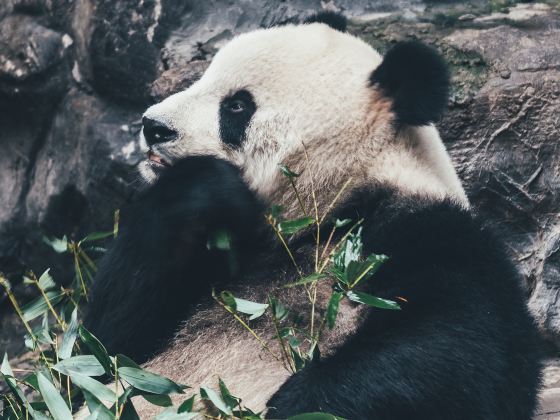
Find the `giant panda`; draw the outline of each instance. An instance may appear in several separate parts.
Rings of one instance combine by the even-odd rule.
[[[349,419],[530,419],[535,408],[540,379],[540,360],[534,323],[527,311],[518,274],[499,241],[483,229],[470,204],[435,126],[448,101],[449,73],[443,60],[433,49],[418,42],[397,43],[383,56],[347,31],[343,16],[321,12],[305,22],[257,30],[236,37],[219,51],[202,77],[187,90],[173,95],[145,111],[140,142],[147,157],[138,168],[149,186],[123,214],[119,235],[99,267],[85,324],[114,353],[128,354],[151,370],[193,387],[216,385],[218,376],[253,410],[266,410],[267,418],[285,418],[299,413],[323,411]],[[400,298],[401,310],[391,311],[345,302],[334,330],[326,332],[320,356],[293,375],[270,357],[245,329],[210,296],[212,288],[231,291],[235,296],[263,303],[271,293],[296,312],[309,303],[301,290],[281,287],[298,279],[298,273],[264,219],[272,205],[283,205],[286,219],[301,214],[294,191],[277,167],[281,163],[300,175],[296,181],[305,207],[324,213],[337,193],[343,192],[329,214],[337,218],[363,219],[364,254],[383,253],[390,258],[361,290],[389,300]],[[315,232],[299,232],[289,240],[299,266],[312,268]],[[210,236],[223,229],[230,232],[236,263],[233,267],[229,252],[207,247]],[[136,408],[142,418],[152,418],[160,408],[140,401]],[[255,331],[265,335],[270,321],[265,315],[251,323]],[[324,309],[330,289],[319,288],[318,307]]]

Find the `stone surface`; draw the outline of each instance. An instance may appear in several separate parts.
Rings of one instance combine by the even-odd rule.
[[[551,359],[546,362],[543,374],[543,392],[541,393],[539,413],[535,416],[535,420],[558,420],[560,417],[560,360],[556,359]]]
[[[16,284],[24,267],[38,272],[51,265],[56,279],[64,281],[64,271],[57,268],[67,262],[40,243],[43,234],[76,237],[92,230],[105,229],[112,224],[112,211],[123,204],[135,191],[134,166],[140,157],[135,141],[144,107],[190,85],[205,69],[216,50],[234,35],[258,27],[299,21],[320,8],[342,11],[351,18],[350,30],[383,52],[399,40],[420,39],[438,48],[450,63],[453,74],[453,89],[449,112],[438,125],[474,206],[502,236],[525,278],[530,305],[547,340],[560,347],[560,198],[560,156],[558,151],[560,119],[560,6],[557,1],[511,5],[512,1],[332,0],[188,1],[174,0],[0,0],[0,222],[0,267]]]

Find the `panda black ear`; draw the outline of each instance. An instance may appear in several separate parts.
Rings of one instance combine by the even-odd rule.
[[[346,32],[347,28],[347,20],[345,16],[339,13],[331,11],[323,11],[309,17],[304,20],[304,23],[323,23],[327,25],[332,28],[341,32]]]
[[[382,62],[373,72],[370,77],[371,84],[378,87],[393,100],[393,110],[397,116],[398,122],[411,125],[426,125],[439,119],[447,106],[449,94],[449,72],[446,64],[442,57],[432,48],[418,42],[411,41],[397,44],[387,52]]]

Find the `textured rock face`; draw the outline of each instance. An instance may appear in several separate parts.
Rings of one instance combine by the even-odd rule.
[[[0,220],[0,270],[15,276],[25,266],[39,272],[52,265],[54,276],[64,281],[62,269],[57,272],[57,257],[40,242],[42,234],[75,236],[110,226],[113,211],[133,195],[137,184],[134,168],[140,158],[136,142],[141,112],[151,103],[189,86],[204,71],[216,50],[237,33],[278,23],[295,22],[322,8],[341,10],[353,19],[350,30],[384,52],[395,41],[418,38],[437,47],[452,65],[454,90],[449,112],[439,126],[474,206],[502,236],[525,277],[530,305],[548,339],[560,346],[560,222],[559,211],[560,163],[558,130],[560,125],[560,28],[557,4],[520,4],[506,8],[497,7],[501,2],[435,2],[415,0],[375,1],[263,0],[259,1],[99,0],[9,0],[0,2]]]

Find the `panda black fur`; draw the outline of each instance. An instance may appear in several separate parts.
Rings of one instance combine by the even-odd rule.
[[[518,275],[496,239],[483,229],[470,207],[435,128],[429,124],[439,118],[448,98],[448,71],[436,52],[418,43],[397,44],[381,61],[371,49],[345,33],[343,18],[333,14],[314,17],[307,24],[262,30],[234,42],[213,64],[199,84],[149,109],[144,116],[158,120],[178,137],[163,143],[160,137],[142,139],[152,159],[143,166],[144,176],[154,184],[124,213],[122,230],[99,269],[85,323],[114,353],[124,353],[146,363],[149,368],[195,387],[220,375],[250,408],[268,408],[268,418],[283,418],[303,412],[324,411],[350,419],[529,419],[534,411],[540,380],[540,364],[535,326],[526,309]],[[364,254],[385,253],[391,257],[371,281],[362,286],[366,292],[390,299],[405,298],[401,311],[386,311],[348,305],[342,307],[337,328],[327,336],[321,358],[291,377],[273,360],[268,360],[252,337],[215,305],[209,295],[212,287],[224,288],[241,297],[263,301],[270,292],[279,296],[291,308],[305,307],[301,294],[281,287],[298,277],[291,262],[263,222],[267,206],[284,203],[290,216],[293,197],[281,184],[275,164],[283,162],[303,172],[299,180],[304,194],[314,176],[321,210],[349,175],[356,181],[331,212],[339,218],[363,219]],[[356,48],[356,62],[364,62],[364,54],[379,62],[368,70],[326,69],[319,50],[315,67],[305,68],[310,77],[285,105],[279,95],[290,95],[289,77],[306,77],[290,59],[293,45],[278,54],[295,68],[282,79],[281,59],[263,57],[269,49],[280,50],[284,44],[306,42],[306,35],[313,39],[297,59],[324,46],[343,56],[349,45]],[[233,233],[236,265],[227,254],[207,247],[208,239],[223,228]],[[309,268],[315,239],[305,233],[290,243],[299,265]],[[324,78],[326,91],[339,96],[336,101],[327,96],[308,98],[303,89],[323,89],[312,80]],[[354,96],[339,89],[349,74],[363,98],[343,108]],[[328,116],[299,114],[314,111],[305,100],[326,101]],[[138,411],[145,418],[154,415],[154,408],[144,405]],[[255,322],[254,329],[266,331],[266,318]],[[300,142],[305,142],[309,157],[304,159]],[[304,136],[293,140],[292,129]],[[345,125],[355,112],[356,120]]]

